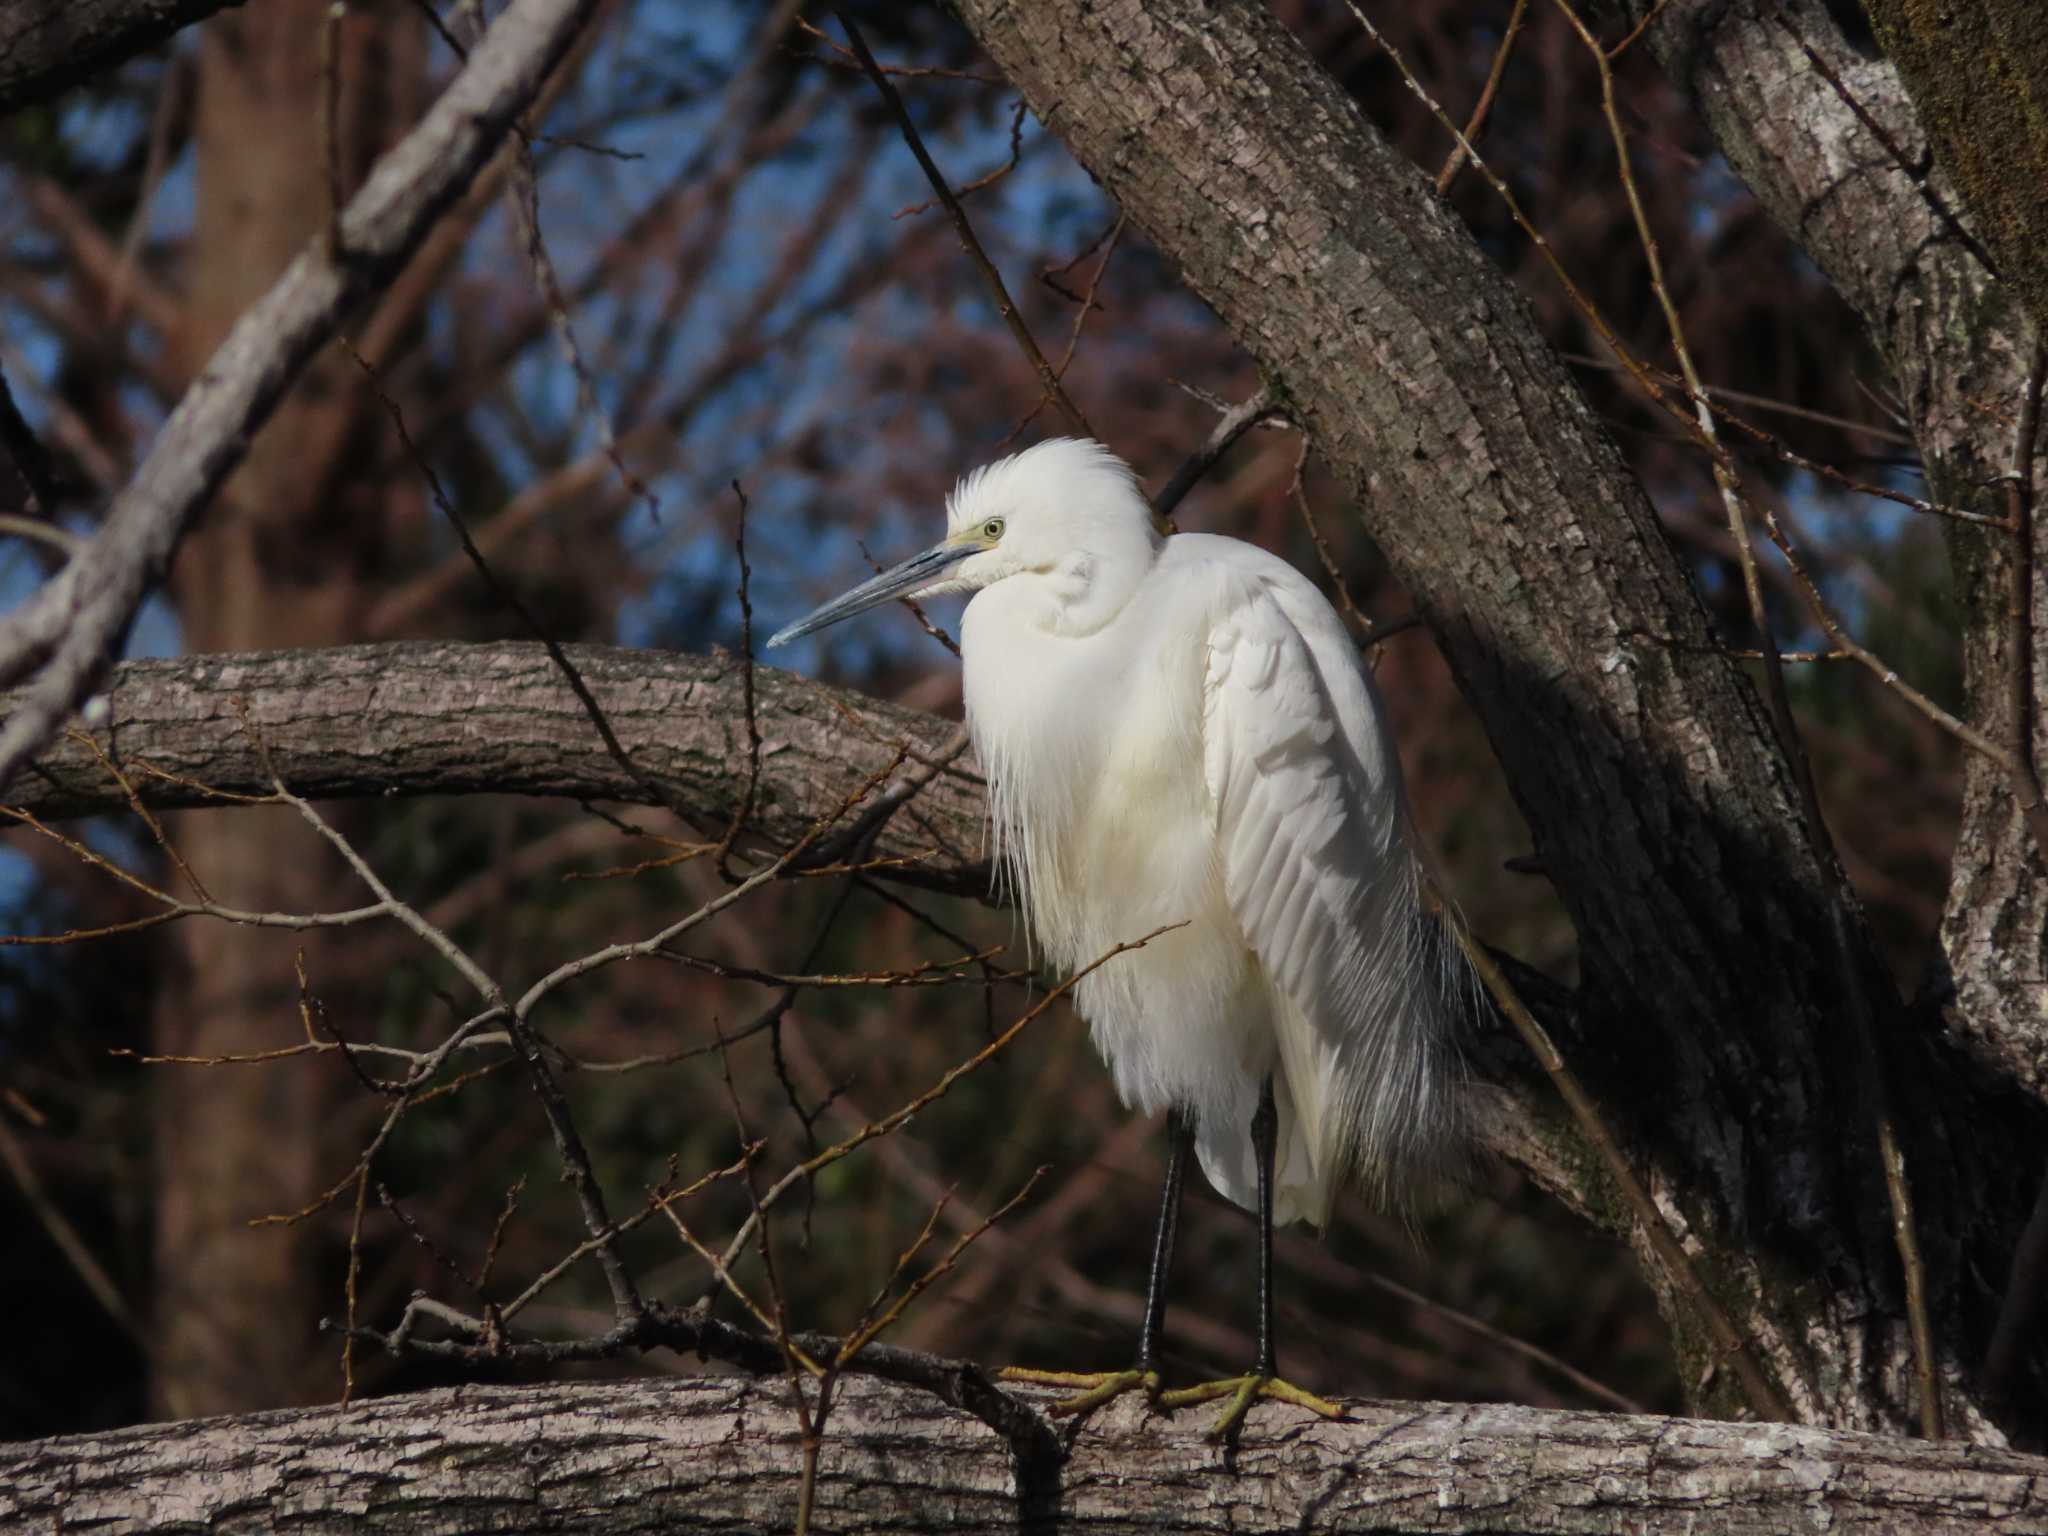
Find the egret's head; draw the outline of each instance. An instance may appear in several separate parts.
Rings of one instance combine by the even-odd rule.
[[[1129,465],[1093,440],[1059,438],[1048,441],[974,471],[962,478],[947,501],[948,535],[942,542],[864,583],[775,634],[768,643],[777,646],[892,599],[974,591],[1021,573],[1051,574],[1110,559],[1135,564],[1148,558],[1160,536]]]

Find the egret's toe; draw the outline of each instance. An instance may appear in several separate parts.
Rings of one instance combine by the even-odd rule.
[[[1341,1406],[1276,1377],[1256,1372],[1239,1377],[1222,1379],[1156,1395],[1159,1406],[1170,1410],[1227,1397],[1231,1400],[1208,1433],[1210,1439],[1227,1439],[1242,1423],[1254,1402],[1262,1398],[1287,1402],[1331,1420],[1341,1420],[1344,1416]]]
[[[1083,1388],[1077,1395],[1059,1401],[1048,1410],[1052,1416],[1059,1417],[1084,1413],[1128,1392],[1141,1389],[1150,1400],[1159,1401],[1161,1383],[1157,1371],[1137,1369],[1109,1372],[1068,1372],[1019,1367],[1004,1367],[997,1373],[999,1380],[1045,1386]]]

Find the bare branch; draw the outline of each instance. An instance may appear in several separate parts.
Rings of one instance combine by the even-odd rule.
[[[1479,98],[1463,130],[1461,141],[1455,145],[1435,179],[1436,192],[1442,197],[1450,192],[1468,156],[1468,146],[1476,143],[1480,138],[1509,60],[1526,19],[1528,0],[1516,0]]]
[[[743,674],[739,660],[577,645],[564,648],[589,686],[607,700],[606,714],[638,772],[625,769],[595,736],[585,709],[539,644],[415,643],[123,663],[105,693],[109,711],[93,737],[58,741],[15,786],[12,804],[45,819],[122,810],[127,799],[92,743],[127,775],[141,804],[154,808],[226,804],[225,795],[267,796],[271,789],[257,752],[236,728],[237,700],[266,740],[280,776],[293,792],[315,800],[484,791],[659,805],[645,778],[665,786],[707,835],[716,838],[729,826],[743,787],[731,746],[746,738]],[[760,666],[755,669],[756,713],[763,740],[763,781],[749,835],[786,846],[906,747],[913,763],[854,822],[863,840],[881,826],[870,854],[895,878],[979,895],[987,892],[979,779],[955,727],[943,720]],[[919,796],[920,824],[886,816],[914,792]],[[0,709],[11,710],[18,695],[0,695]]]
[[[294,377],[331,334],[345,308],[386,283],[418,245],[437,216],[464,191],[594,11],[599,0],[515,0],[416,130],[378,165],[343,217],[339,260],[317,240],[240,320],[161,430],[146,460],[112,507],[94,543],[0,625],[0,679],[17,680],[34,668],[38,675],[0,729],[0,788],[51,739],[104,675],[138,606],[162,576],[186,528],[243,454],[246,445]]]
[[[841,1431],[823,1449],[818,1522],[847,1533],[952,1526],[1133,1532],[1273,1532],[1369,1528],[1390,1533],[1577,1532],[1598,1536],[1686,1525],[1766,1536],[1823,1529],[1914,1536],[2016,1536],[2042,1527],[2048,1462],[2012,1452],[1807,1429],[1482,1405],[1352,1402],[1340,1424],[1274,1408],[1274,1435],[1248,1435],[1230,1461],[1202,1439],[1202,1416],[1155,1417],[1131,1403],[1102,1412],[1063,1450],[1024,1397],[994,1392],[1009,1415],[989,1427],[991,1388],[971,1366],[873,1345],[858,1362],[891,1378],[845,1381],[839,1390]],[[508,1523],[587,1533],[617,1528],[622,1508],[649,1529],[787,1529],[796,1504],[801,1464],[785,1389],[778,1379],[723,1378],[506,1388],[474,1385],[364,1403],[51,1439],[0,1451],[0,1534],[123,1522],[210,1525],[265,1519],[317,1533],[361,1529],[364,1502],[374,1497],[381,1523],[419,1529],[471,1523],[486,1503]],[[757,1373],[779,1369],[768,1339],[711,1325],[673,1328],[669,1347],[705,1349]],[[798,1336],[814,1358],[838,1341]],[[983,1410],[948,1411],[933,1395]]]
[[[1067,395],[1059,377],[1038,346],[998,271],[976,236],[967,215],[927,151],[893,84],[875,61],[862,36],[842,6],[833,8],[851,47],[897,121],[903,135],[936,194],[952,218],[964,249],[987,283],[998,310],[1037,375],[1045,396],[1057,407],[1073,431],[1084,437],[1095,436],[1085,417]]]

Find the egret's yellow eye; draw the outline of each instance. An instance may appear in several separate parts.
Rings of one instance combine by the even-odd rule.
[[[1000,518],[993,518],[982,524],[981,533],[986,540],[993,542],[1000,539],[1004,530],[1004,520]]]

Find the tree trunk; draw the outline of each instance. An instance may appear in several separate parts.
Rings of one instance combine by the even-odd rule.
[[[1934,152],[2000,274],[2041,330],[2048,331],[2048,10],[2034,0],[1974,0],[1968,4],[1933,3],[1929,0],[1864,0],[1877,35],[1912,96]]]
[[[1352,1402],[1342,1424],[1280,1406],[1257,1408],[1234,1452],[1206,1440],[1207,1410],[1153,1418],[1130,1400],[1093,1416],[1073,1433],[1064,1459],[1021,1463],[990,1427],[914,1388],[853,1377],[837,1384],[818,1453],[813,1529],[853,1532],[1032,1529],[1257,1533],[1325,1529],[1419,1532],[1625,1533],[1682,1528],[1737,1533],[1884,1531],[1892,1536],[1995,1536],[2048,1529],[2048,1461],[2010,1453],[1800,1428],[1564,1412],[1494,1405]],[[301,1533],[470,1529],[612,1532],[791,1529],[805,1460],[787,1381],[769,1376],[511,1389],[466,1387],[352,1405],[131,1429],[0,1447],[0,1535],[82,1528],[213,1530],[285,1527]]]
[[[1963,203],[1936,165],[1898,67],[1859,54],[1818,0],[1756,0],[1727,6],[1692,0],[1656,8],[1635,0],[1616,16],[1622,26],[1648,21],[1648,38],[1666,68],[1695,98],[1722,151],[1762,203],[1859,313],[1888,365],[1927,470],[1929,496],[1995,518],[2011,513],[2009,477],[2022,463],[2018,427],[2040,344],[2010,285],[1997,281],[1949,216]],[[2048,1102],[2048,1019],[2041,1007],[2041,977],[2048,962],[2048,864],[2026,828],[2014,775],[1978,753],[1965,758],[1964,801],[1942,935],[1952,994],[1936,986],[1941,1027],[1994,1078]],[[1947,525],[1963,639],[1968,719],[2038,764],[2048,741],[2039,709],[2040,679],[2048,675],[2048,533],[2033,515],[2024,562],[2011,532],[1957,523]],[[2048,1175],[2036,1149],[2008,1183],[2029,1199]],[[1936,1222],[1928,1235],[1963,1251],[1983,1236],[1953,1222]],[[2003,1238],[1990,1249],[1997,1275],[2009,1274]],[[2004,8],[1963,8],[1972,26]],[[1981,103],[1983,110],[2019,107],[2017,98]],[[1813,65],[1811,49],[1841,88]],[[2039,442],[2030,450],[2039,479]]]
[[[251,1218],[300,1210],[332,1163],[327,1137],[346,1073],[295,1073],[287,1080],[216,1071],[183,1078],[157,1101],[154,1402],[179,1416],[302,1401],[313,1392],[310,1263],[321,1229],[251,1230]],[[321,229],[373,159],[417,114],[425,61],[418,19],[400,7],[360,8],[337,28],[333,188],[322,126],[324,3],[275,0],[213,20],[201,35],[195,132],[198,197],[187,299],[186,370],[195,376],[224,336]],[[336,644],[357,634],[372,590],[366,583],[388,539],[384,487],[349,480],[344,465],[375,461],[379,431],[353,363],[330,351],[282,402],[183,549],[168,584],[190,652]],[[347,945],[326,934],[250,938],[214,923],[177,930],[151,1028],[164,1054],[206,1055],[263,1049],[299,1038],[297,964],[346,1031],[365,1034]],[[261,808],[242,815],[179,817],[170,831],[195,875],[217,899],[256,910],[317,910],[343,904],[352,883],[335,852],[294,814]]]
[[[2009,513],[2005,475],[2014,468],[2017,417],[2034,355],[2030,329],[2010,288],[1999,284],[1926,194],[1953,210],[1961,203],[1938,169],[1923,177],[1928,146],[1897,68],[1858,53],[1817,0],[1714,6],[1691,0],[1659,10],[1647,34],[1666,68],[1697,100],[1719,146],[1771,215],[1795,238],[1862,318],[1890,369],[1928,472],[1928,494],[1945,503],[1999,518]],[[2048,1101],[2048,1024],[2039,1007],[2048,889],[2007,772],[1979,754],[1966,758],[1964,810],[1942,938],[1958,996],[1945,1019],[1959,1045],[2014,1084]],[[2003,531],[1950,523],[1970,720],[2001,742],[2013,735],[2013,698],[2035,692],[2019,672],[2048,677],[2042,624],[2015,622],[2013,539]],[[1810,47],[1906,158],[1903,167],[1807,58]],[[2030,609],[2048,605],[2042,528],[2035,519]],[[2030,745],[2037,756],[2048,741],[2034,708]],[[1647,3],[1623,11],[1622,25],[1645,19]]]

